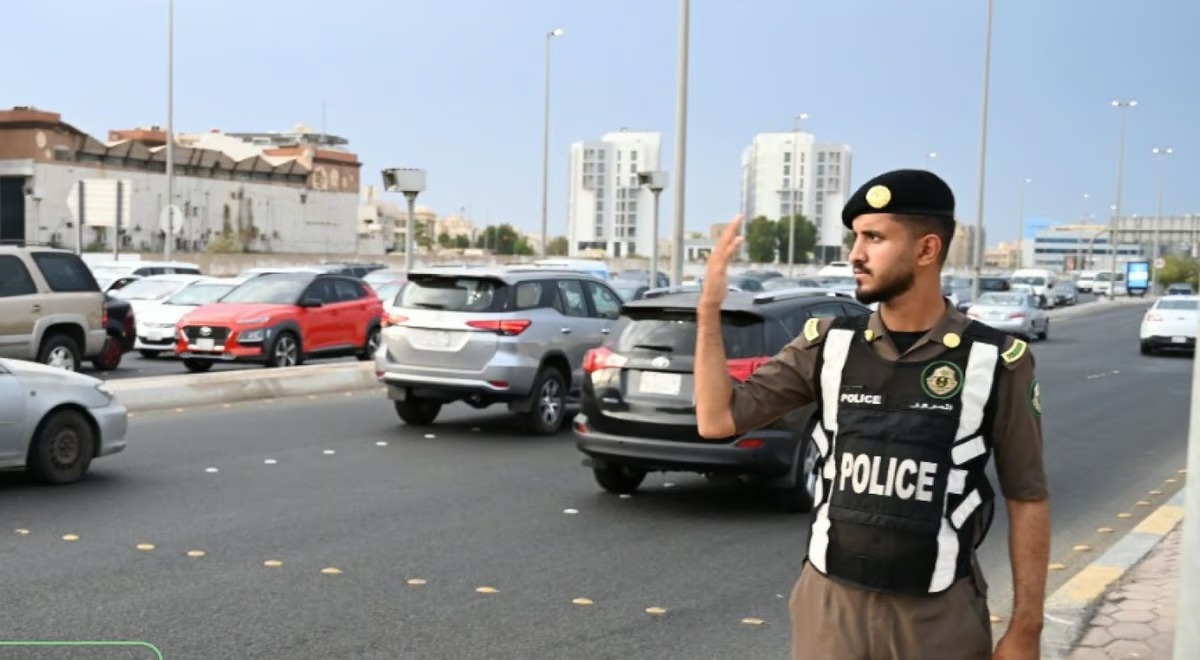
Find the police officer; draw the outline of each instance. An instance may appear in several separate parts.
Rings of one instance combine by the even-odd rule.
[[[836,660],[1038,658],[1049,547],[1048,494],[1042,456],[1041,405],[1032,356],[1026,343],[961,315],[942,295],[941,272],[955,228],[953,193],[944,181],[926,170],[901,170],[885,173],[864,184],[845,204],[842,222],[856,234],[851,258],[860,302],[880,304],[877,311],[867,316],[809,319],[799,336],[735,390],[728,376],[718,316],[727,290],[727,264],[738,250],[740,217],[728,226],[709,259],[698,311],[696,362],[696,408],[701,436],[724,438],[759,428],[810,402],[818,405],[811,439],[820,455],[807,555],[791,597],[793,657]],[[993,650],[985,583],[974,556],[992,518],[994,494],[984,469],[993,455],[1008,514],[1014,601],[1007,631]]]

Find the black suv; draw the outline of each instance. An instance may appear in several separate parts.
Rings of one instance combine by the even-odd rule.
[[[586,456],[582,464],[591,468],[600,487],[620,495],[636,491],[649,471],[671,471],[747,477],[772,487],[786,509],[802,512],[810,510],[816,452],[809,450],[815,404],[806,405],[763,429],[717,441],[700,437],[695,416],[693,366],[696,330],[695,319],[698,291],[661,294],[623,304],[621,318],[608,342],[586,354],[581,409],[573,424],[578,447]],[[870,310],[845,293],[819,289],[792,289],[762,293],[730,292],[722,308],[722,332],[731,378],[740,383],[799,334],[808,318],[870,314]]]

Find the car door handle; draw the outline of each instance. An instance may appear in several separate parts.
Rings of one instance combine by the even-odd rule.
[[[39,304],[32,304],[31,306],[31,310],[35,312],[39,312],[42,311],[42,306]]]
[[[573,331],[570,328],[564,327],[561,330],[562,334],[569,334]]]

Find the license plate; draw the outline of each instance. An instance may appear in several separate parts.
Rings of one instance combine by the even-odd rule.
[[[206,351],[210,351],[214,350],[214,340],[211,338],[199,338],[191,345],[195,350]]]
[[[679,395],[681,388],[681,378],[680,374],[673,373],[653,372],[641,372],[639,386],[639,392],[646,394],[671,395]]]
[[[1172,339],[1172,343],[1180,344],[1187,343],[1187,338],[1182,336],[1173,336]]]
[[[417,329],[408,330],[410,342],[416,347],[430,349],[440,349],[449,347],[450,343],[450,336],[448,332],[442,331],[421,330]]]

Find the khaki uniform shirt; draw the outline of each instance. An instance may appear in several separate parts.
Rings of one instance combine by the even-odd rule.
[[[985,434],[993,449],[1001,495],[1010,500],[1037,501],[1049,498],[1043,459],[1040,394],[1036,379],[1034,357],[1028,349],[1013,348],[1017,341],[1010,337],[1001,350],[1003,366],[995,384],[995,412],[991,427]],[[731,404],[733,420],[738,434],[755,430],[816,399],[817,357],[833,319],[824,317],[818,321],[816,337],[799,336],[734,390]],[[871,315],[866,333],[871,346],[879,356],[889,361],[924,362],[936,358],[948,348],[943,342],[949,332],[961,337],[971,320],[948,303],[947,310],[938,322],[903,354],[899,353],[877,311]]]

